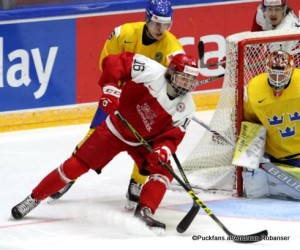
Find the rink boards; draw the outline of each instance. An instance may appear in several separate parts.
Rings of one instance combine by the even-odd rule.
[[[144,20],[144,1],[136,0],[131,3],[129,8],[126,0],[125,6],[109,4],[104,1],[88,5],[50,6],[37,8],[19,9],[0,13],[0,131],[8,131],[39,127],[90,122],[96,108],[100,93],[100,89],[97,84],[100,74],[98,67],[99,56],[104,43],[114,27],[124,23]],[[250,29],[254,12],[259,1],[189,1],[189,5],[182,5],[186,2],[178,0],[172,2],[174,9],[174,23],[171,30],[179,39],[187,53],[197,57],[197,43],[201,40],[208,44],[205,55],[206,63],[211,63],[221,60],[225,54],[225,38],[229,35]],[[222,79],[199,86],[194,93],[194,98],[198,110],[214,109],[217,104],[222,83]],[[225,73],[221,66],[208,69],[200,69],[200,80]],[[300,8],[299,2],[293,4],[296,10]],[[244,22],[236,22],[237,19]]]

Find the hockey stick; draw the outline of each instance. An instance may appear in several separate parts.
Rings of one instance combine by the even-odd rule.
[[[200,68],[207,68],[223,65],[227,62],[226,61],[222,61],[215,63],[209,64],[205,64],[204,61],[204,55],[205,51],[204,49],[204,45],[203,41],[199,41],[198,46],[198,51],[200,62]]]
[[[210,132],[217,136],[232,146],[235,147],[235,143],[233,142],[228,138],[216,131],[211,129],[209,126],[197,118],[198,117],[193,116],[192,120],[194,121],[206,129]]]
[[[190,225],[198,213],[200,209],[200,206],[194,201],[193,200],[193,205],[192,207],[182,220],[180,222],[177,226],[177,232],[182,233],[184,233]],[[188,180],[180,163],[176,155],[177,154],[173,154],[173,158],[182,177],[186,185],[191,189],[193,189],[192,188]]]
[[[213,76],[200,81],[199,81],[197,85],[199,85],[197,86],[201,85],[212,82],[213,81],[223,78],[224,78],[224,74],[220,74],[222,75]]]
[[[299,180],[298,180],[292,176],[287,173],[286,173],[274,164],[272,162],[268,162],[266,163],[262,163],[260,164],[260,168],[261,168],[274,177],[280,181],[287,185],[292,189],[297,192],[300,192],[300,185]],[[223,140],[235,149],[236,145],[234,142],[223,135],[216,131],[211,129],[208,125],[204,123],[197,118],[193,116],[192,120],[199,124],[206,129]],[[293,183],[293,185],[290,184]]]
[[[177,226],[177,232],[181,233],[185,232],[192,222],[198,213],[200,208],[196,202],[194,201],[193,205],[189,211],[186,215]],[[192,120],[204,127],[206,129],[222,139],[226,142],[230,143],[232,145],[230,140],[225,137],[217,132],[217,131],[212,130],[209,126],[195,117],[193,117]],[[177,163],[175,158],[174,157],[175,163],[176,161],[177,166],[180,164],[179,161]],[[183,178],[187,184],[188,183],[186,179],[186,178],[183,177]],[[179,170],[182,169],[181,165],[179,169]],[[191,185],[188,186],[191,188]]]
[[[162,161],[159,160],[159,164],[174,177],[174,178],[186,191],[199,206],[204,209],[205,212],[219,225],[228,236],[228,239],[235,241],[233,242],[242,243],[250,243],[257,242],[262,240],[268,235],[268,231],[266,230],[261,231],[253,234],[247,235],[237,235],[230,232],[213,213],[196,195],[193,191],[193,190],[188,187],[173,171],[171,167],[166,163]],[[142,138],[139,134],[125,118],[117,111],[115,111],[115,115],[120,119],[136,138],[149,152],[154,152],[154,150],[143,137]]]

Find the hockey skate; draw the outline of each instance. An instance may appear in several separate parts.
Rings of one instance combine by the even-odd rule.
[[[132,179],[131,179],[129,184],[127,193],[126,194],[126,200],[125,209],[130,210],[132,210],[136,208],[137,203],[139,200],[139,198],[141,190],[142,185],[140,184],[139,184]]]
[[[157,235],[163,235],[166,229],[166,225],[165,224],[155,220],[151,217],[153,216],[150,208],[137,206],[134,215],[136,217],[141,221],[152,231]]]
[[[30,194],[27,198],[12,208],[11,212],[13,217],[13,218],[17,219],[21,219],[22,218],[36,207],[40,204],[40,201],[35,200]]]
[[[61,189],[57,192],[53,194],[49,197],[49,201],[47,202],[51,202],[50,203],[55,201],[61,198],[72,186],[75,182],[76,181],[71,181],[67,183],[66,186]]]

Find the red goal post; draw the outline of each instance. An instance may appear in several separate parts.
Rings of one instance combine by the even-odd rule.
[[[218,104],[209,125],[212,130],[216,131],[225,136],[234,142],[237,141],[243,115],[243,90],[251,78],[266,71],[266,59],[270,52],[278,49],[282,49],[291,53],[295,61],[296,67],[300,67],[300,29],[295,28],[287,30],[282,30],[259,32],[245,32],[232,35],[226,38],[226,68],[224,80]],[[203,190],[223,190],[231,192],[238,196],[243,196],[243,191],[242,168],[231,164],[234,148],[207,130],[201,138],[193,150],[182,164],[184,170],[192,186]]]

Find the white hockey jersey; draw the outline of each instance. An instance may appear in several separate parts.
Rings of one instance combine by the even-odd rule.
[[[121,96],[119,100],[119,106],[118,110],[122,115],[138,132],[145,140],[152,142],[154,148],[160,146],[166,146],[174,153],[185,134],[188,125],[195,111],[195,105],[191,93],[171,99],[167,94],[167,81],[165,77],[166,68],[160,64],[142,55],[127,52],[116,55],[111,55],[106,57],[103,62],[103,73],[99,82],[101,87],[108,83],[116,87],[119,81],[125,82],[122,87]],[[130,145],[135,146],[139,145],[135,137],[121,121],[113,114],[107,117],[106,122],[110,131],[120,139]]]
[[[300,27],[300,22],[300,21],[294,13],[293,11],[289,11],[286,16],[284,16],[281,22],[276,26],[275,27],[270,24],[265,17],[263,10],[261,5],[260,4],[257,10],[256,15],[252,29],[252,31],[260,31],[279,30],[288,29]],[[272,51],[279,50],[283,50],[288,52],[292,54],[294,49],[299,47],[299,44],[295,41],[290,41],[288,42],[280,42],[271,44],[270,50]]]
[[[294,13],[293,11],[290,11],[283,19],[280,24],[275,27],[272,26],[266,19],[263,12],[261,5],[259,5],[259,6],[256,13],[256,24],[260,26],[262,31],[275,30],[287,29],[291,28],[300,27],[300,21]],[[251,30],[254,31],[260,31],[258,30]]]

